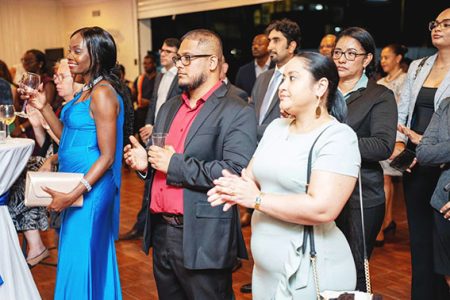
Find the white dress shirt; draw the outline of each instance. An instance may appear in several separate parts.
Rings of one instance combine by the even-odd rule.
[[[157,99],[155,111],[155,118],[159,110],[162,105],[167,99],[170,87],[174,78],[177,74],[177,68],[174,66],[168,70],[166,70],[162,76],[162,77],[158,90],[157,95]]]

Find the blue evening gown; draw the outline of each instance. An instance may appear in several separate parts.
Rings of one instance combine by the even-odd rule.
[[[92,186],[92,191],[84,193],[84,205],[80,208],[70,207],[63,212],[60,233],[57,273],[54,299],[99,300],[122,299],[120,281],[114,242],[118,232],[123,134],[124,108],[122,98],[117,93],[117,100],[120,106],[120,112],[117,118],[117,127],[115,161],[109,170]],[[64,106],[61,115],[61,120],[64,125],[59,148],[59,172],[65,172],[86,173],[100,156],[100,152],[97,141],[97,134],[95,122],[90,113],[91,98],[82,102],[76,103],[82,93],[78,93],[75,98]]]

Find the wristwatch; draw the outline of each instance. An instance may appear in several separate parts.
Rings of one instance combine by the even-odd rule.
[[[260,208],[260,207],[262,200],[262,196],[263,198],[264,193],[261,192],[255,199],[255,204],[254,208],[255,210],[259,210]]]

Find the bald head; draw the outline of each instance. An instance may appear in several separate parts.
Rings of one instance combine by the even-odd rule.
[[[197,29],[188,32],[182,37],[181,42],[187,39],[192,41],[196,41],[198,49],[199,49],[201,53],[215,55],[219,58],[223,58],[223,52],[222,43],[220,38],[215,32],[205,29]]]
[[[268,49],[269,41],[267,35],[263,34],[259,34],[254,37],[252,44],[252,54],[254,58],[263,58],[267,60],[269,53]]]
[[[330,57],[331,57],[331,52],[332,52],[335,45],[336,40],[336,36],[332,34],[326,34],[322,39],[320,43],[319,50],[319,52],[323,55]]]

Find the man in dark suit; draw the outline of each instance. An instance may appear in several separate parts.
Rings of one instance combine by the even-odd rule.
[[[145,126],[141,127],[139,131],[140,137],[144,144],[146,144],[151,135],[156,115],[161,105],[169,99],[181,94],[181,90],[178,85],[177,70],[173,61],[173,57],[175,57],[180,43],[178,39],[174,38],[168,38],[164,41],[160,51],[160,63],[164,69],[164,73],[159,73],[156,75],[154,87],[145,121]],[[144,194],[140,211],[138,212],[136,221],[131,230],[123,234],[119,235],[119,240],[127,240],[140,238],[143,234],[145,224],[145,220],[148,208],[146,205],[146,196],[149,190],[149,184],[145,184]]]
[[[240,67],[236,75],[235,85],[240,88],[247,92],[248,95],[250,95],[252,91],[253,86],[256,80],[259,75],[273,67],[273,65],[270,60],[268,48],[269,42],[268,38],[266,34],[259,34],[254,37],[251,48],[254,59],[250,62]]]
[[[259,142],[268,124],[280,116],[278,92],[278,87],[281,82],[283,69],[286,63],[297,53],[300,46],[300,29],[298,24],[287,19],[273,21],[266,29],[269,40],[268,50],[270,54],[270,58],[276,65],[275,69],[271,69],[261,74],[256,81],[252,91],[250,103],[254,106],[258,123],[257,137]],[[242,215],[241,222],[242,226],[246,226],[250,224],[251,215],[251,211],[248,211]]]
[[[220,80],[224,82],[228,89],[228,94],[236,96],[242,99],[247,102],[248,102],[248,100],[249,94],[248,94],[243,90],[234,85],[228,80],[227,76],[227,72],[229,68],[229,66],[224,57],[223,56],[222,61],[221,70],[219,76]]]
[[[275,119],[280,117],[280,113],[278,92],[278,88],[281,83],[284,67],[289,60],[299,51],[301,35],[300,29],[297,23],[287,19],[273,21],[266,30],[269,40],[269,44],[268,49],[270,53],[270,60],[276,64],[275,69],[271,69],[261,74],[256,81],[252,91],[250,104],[254,106],[258,123],[257,134],[258,142],[261,139],[267,126]],[[241,225],[246,226],[250,224],[251,219],[252,209],[248,209],[241,217]],[[247,293],[251,293],[251,284],[246,284],[241,287],[242,292]]]
[[[222,44],[217,34],[208,30],[200,29],[188,32],[182,39],[176,62],[178,73],[179,85],[188,88],[186,92],[167,101],[160,109],[154,127],[154,132],[167,132],[166,147],[151,146],[148,152],[132,137],[133,146],[125,146],[125,162],[135,169],[146,173],[145,178],[151,182],[149,207],[144,235],[144,250],[148,253],[149,247],[153,246],[153,269],[158,291],[159,299],[234,299],[231,271],[237,257],[247,258],[246,250],[240,227],[237,206],[224,212],[222,207],[212,207],[207,201],[207,191],[213,187],[213,181],[220,177],[223,168],[237,174],[247,165],[256,147],[256,119],[253,109],[242,100],[227,94],[227,88],[219,78]]]

